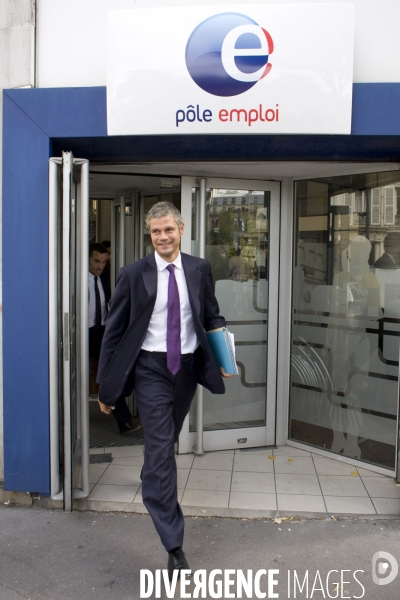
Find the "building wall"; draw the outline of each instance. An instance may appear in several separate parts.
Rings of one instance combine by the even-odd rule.
[[[38,87],[98,86],[106,85],[106,54],[107,12],[111,10],[197,5],[211,5],[210,0],[87,0],[70,0],[66,3],[62,0],[38,0]],[[355,12],[354,53],[354,83],[386,82],[394,82],[399,80],[398,58],[398,24],[400,20],[400,3],[396,0],[355,0],[344,3],[354,5]],[[224,6],[247,5],[243,0],[220,0],[216,3],[224,10]],[[275,4],[303,4],[303,0],[275,0]],[[332,3],[332,0],[315,0],[313,4]],[[295,53],[301,52],[301,48],[294,48]]]
[[[107,11],[116,9],[167,6],[171,4],[173,0],[87,0],[83,2],[74,0],[64,3],[59,0],[38,0],[38,27],[35,31],[35,0],[2,0],[0,11],[0,88],[31,87],[67,87],[80,86],[87,87],[106,84],[106,50],[105,46]],[[394,82],[399,80],[397,57],[394,47],[397,41],[396,26],[400,16],[400,6],[397,0],[383,0],[378,6],[374,0],[354,0],[355,12],[355,82]],[[47,129],[56,137],[77,135],[64,128],[63,120],[57,115],[58,130]],[[1,426],[0,441],[0,480],[3,476],[3,447]],[[26,112],[26,106],[22,103],[18,111],[25,116],[27,121],[31,118]],[[209,0],[189,0],[194,4],[210,4]],[[188,1],[176,0],[172,4],[187,6]],[[95,135],[92,131],[80,130],[79,135]],[[2,397],[0,393],[0,422],[2,419]],[[8,99],[9,105],[16,106],[12,95]],[[2,343],[2,324],[0,318],[0,347]],[[38,54],[35,58],[36,34],[38,41]],[[0,379],[2,371],[2,358],[0,358]],[[79,111],[75,110],[74,118],[78,119]],[[47,154],[42,148],[41,159]],[[43,243],[43,257],[47,251]],[[228,4],[241,4],[234,0]],[[47,148],[47,138],[42,145]],[[40,132],[44,127],[35,127]],[[36,94],[42,90],[32,90]],[[89,111],[82,113],[87,117]],[[301,0],[292,0],[293,4]],[[226,6],[228,2],[220,2]]]
[[[0,0],[0,118],[0,140],[2,139],[2,89],[25,87],[35,87],[35,0]],[[4,475],[3,448],[3,368],[2,345],[2,249],[0,246],[0,481]],[[2,179],[2,145],[0,141],[0,237],[1,237]]]

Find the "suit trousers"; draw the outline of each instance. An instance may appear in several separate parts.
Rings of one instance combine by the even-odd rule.
[[[96,380],[99,356],[100,354],[102,341],[104,334],[105,326],[96,326],[89,328],[89,358],[92,362],[92,368],[94,372],[93,374],[94,380]],[[111,412],[117,423],[120,431],[123,429],[124,425],[132,419],[132,415],[126,403],[125,397],[119,397],[115,403],[115,409]],[[98,384],[96,384],[98,389]]]
[[[184,533],[184,519],[177,497],[177,470],[174,451],[174,444],[178,437],[196,391],[199,356],[198,350],[193,354],[182,355],[182,367],[175,376],[167,369],[166,353],[150,352],[141,350],[135,365],[135,395],[144,431],[145,439],[144,465],[142,475],[142,490],[143,502],[149,512],[162,543],[167,551],[182,546]]]

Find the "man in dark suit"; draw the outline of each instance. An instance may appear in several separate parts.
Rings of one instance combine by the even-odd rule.
[[[180,240],[184,227],[179,211],[170,202],[160,202],[152,207],[147,216],[147,222],[155,252],[135,263],[121,269],[108,316],[99,365],[98,380],[100,384],[99,402],[102,412],[110,413],[120,396],[130,393],[133,387],[145,435],[145,451],[142,475],[142,497],[163,544],[168,553],[168,568],[170,579],[174,570],[189,569],[182,547],[184,530],[184,520],[177,498],[176,465],[174,453],[174,444],[178,437],[199,383],[214,393],[223,394],[225,389],[221,376],[229,377],[216,363],[204,331],[225,326],[225,320],[219,313],[209,261],[180,253]]]
[[[107,249],[108,255],[108,260],[105,265],[103,272],[101,276],[103,286],[109,294],[109,298],[111,295],[111,242],[108,240],[104,240],[100,243]]]
[[[391,232],[386,235],[384,242],[384,246],[385,252],[375,263],[375,268],[382,269],[395,269],[399,268],[400,264],[400,232]]]
[[[96,382],[96,378],[101,347],[105,328],[105,324],[111,292],[109,285],[103,280],[104,269],[107,263],[109,256],[107,249],[100,243],[94,243],[90,245],[89,254],[89,276],[88,280],[89,288],[89,308],[88,312],[89,330],[89,339],[90,393],[99,391]],[[121,397],[116,404],[113,414],[117,422],[119,430],[121,434],[129,433],[139,428],[132,421],[132,416],[129,410],[124,397]]]

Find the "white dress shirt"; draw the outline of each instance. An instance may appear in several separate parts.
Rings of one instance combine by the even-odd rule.
[[[170,274],[166,267],[170,264],[163,259],[155,251],[155,257],[157,268],[157,297],[149,325],[147,334],[141,349],[152,352],[166,352],[167,321],[168,307],[168,283]],[[194,353],[198,345],[197,335],[194,328],[192,314],[184,271],[182,266],[181,253],[173,262],[175,266],[175,276],[178,288],[180,301],[181,327],[181,354]]]
[[[88,283],[89,293],[89,303],[88,316],[89,328],[95,326],[96,304],[94,275],[89,272],[89,279]],[[101,303],[101,311],[102,319],[101,324],[104,325],[107,313],[105,296],[101,280],[99,276],[97,276],[97,280]]]

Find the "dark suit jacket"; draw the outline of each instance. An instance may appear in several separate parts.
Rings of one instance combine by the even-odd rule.
[[[386,269],[398,269],[397,265],[389,255],[385,252],[375,263],[375,268]]]
[[[102,341],[104,333],[104,326],[100,325],[101,326],[93,326],[89,328],[89,358],[91,358],[98,362],[101,349]],[[108,306],[110,299],[111,294],[111,290],[109,284],[107,287],[107,281],[103,281],[103,273],[100,277],[101,284],[103,288],[105,298],[105,302],[106,314],[108,313]]]
[[[102,275],[100,277],[103,289],[105,296],[106,304],[108,304],[110,300],[111,296],[111,286],[110,273],[110,269],[106,267],[103,271]]]
[[[102,403],[112,406],[121,395],[128,396],[132,391],[134,385],[133,376],[135,363],[144,341],[157,296],[157,270],[154,253],[136,262],[121,269],[115,290],[111,300],[101,352],[97,380],[101,384],[99,398]],[[209,261],[181,253],[182,263],[186,280],[195,329],[200,345],[201,361],[198,382],[213,393],[222,394],[226,390],[206,336],[205,331],[225,326],[225,320],[219,313],[219,307],[215,297],[210,265]]]

